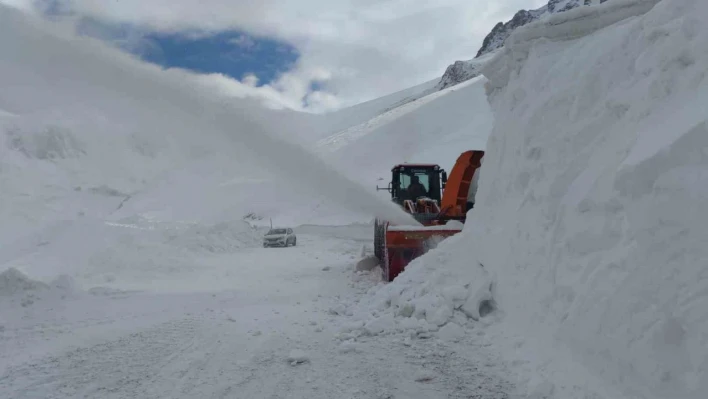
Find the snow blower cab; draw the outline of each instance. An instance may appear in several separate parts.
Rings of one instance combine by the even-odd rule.
[[[447,175],[445,171],[437,165],[433,164],[401,164],[392,168],[392,178],[387,189],[391,193],[392,201],[403,207],[407,212],[413,214],[423,224],[428,224],[424,215],[437,215],[440,211],[440,205],[442,190],[447,180]]]
[[[390,192],[392,201],[398,204],[421,225],[415,226],[398,226],[384,220],[375,219],[374,252],[380,263],[385,281],[392,281],[406,266],[409,262],[436,246],[438,242],[461,231],[466,218],[467,211],[473,207],[473,198],[469,197],[476,191],[474,184],[484,151],[467,151],[460,155],[448,178],[446,171],[436,164],[398,164],[391,169],[392,179],[388,186],[384,188],[377,187],[378,190],[386,190]]]

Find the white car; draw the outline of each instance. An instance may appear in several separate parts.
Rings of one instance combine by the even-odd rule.
[[[296,234],[294,233],[292,228],[276,228],[268,231],[264,237],[263,246],[264,247],[280,246],[285,247],[292,245],[292,246],[296,246],[297,240]]]

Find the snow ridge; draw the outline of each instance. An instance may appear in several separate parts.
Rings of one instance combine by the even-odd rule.
[[[465,61],[456,61],[448,66],[442,77],[435,87],[436,90],[442,90],[481,75],[481,69],[488,59],[494,56],[516,30],[533,22],[550,18],[555,15],[578,8],[582,5],[590,6],[604,3],[608,0],[549,0],[548,4],[535,10],[521,10],[516,13],[511,20],[505,23],[499,22],[485,38],[481,47],[474,59]]]
[[[457,61],[449,66],[436,86],[436,90],[442,90],[479,76],[481,72],[482,63],[471,61]]]
[[[580,7],[581,5],[588,6],[605,3],[608,0],[549,0],[547,5],[534,10],[521,10],[516,13],[511,20],[505,23],[499,22],[485,38],[481,47],[478,52],[476,58],[491,52],[502,47],[507,39],[515,30],[532,22],[543,19],[555,14],[565,12]]]
[[[643,15],[656,5],[661,0],[616,0],[603,6],[582,8],[556,15],[523,27],[517,31],[508,38],[508,46],[504,48],[493,58],[484,64],[483,73],[489,80],[488,90],[505,86],[511,74],[518,72],[526,59],[531,48],[537,39],[542,39],[554,41],[570,40],[582,37],[621,21],[633,17]]]

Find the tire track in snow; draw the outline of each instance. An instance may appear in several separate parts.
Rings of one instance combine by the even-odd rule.
[[[409,345],[403,344],[400,336],[379,336],[361,337],[347,349],[334,339],[334,334],[326,333],[306,342],[302,336],[273,338],[265,345],[268,349],[250,360],[244,371],[244,377],[232,390],[244,398],[259,397],[276,399],[287,398],[323,399],[328,398],[359,399],[422,399],[440,398],[509,399],[513,386],[504,378],[501,366],[474,337],[453,345],[433,339],[420,339]],[[308,362],[294,366],[287,363],[284,356],[292,348],[301,348],[310,355]]]
[[[447,344],[431,342],[425,342],[418,351],[409,351],[407,355],[408,363],[425,370],[419,375],[419,379],[436,381],[448,391],[447,398],[463,399],[510,399],[509,393],[514,387],[501,375],[499,363],[492,360],[484,348],[473,341],[467,340],[460,344]],[[421,357],[419,351],[427,351],[426,355]]]
[[[182,319],[168,322],[146,330],[128,335],[119,339],[84,348],[75,349],[58,356],[51,356],[19,366],[10,366],[0,378],[0,392],[12,393],[14,399],[30,398],[61,398],[94,397],[110,398],[149,397],[149,387],[158,382],[157,376],[191,348],[196,331],[194,319]]]

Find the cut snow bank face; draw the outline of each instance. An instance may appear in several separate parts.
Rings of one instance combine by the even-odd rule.
[[[475,208],[470,213],[460,245],[473,246],[472,258],[459,260],[474,267],[477,259],[496,276],[494,297],[505,318],[498,331],[512,340],[497,340],[501,350],[537,375],[537,383],[545,378],[556,384],[556,397],[592,397],[705,398],[708,393],[708,246],[708,150],[708,31],[704,19],[708,12],[708,3],[703,0],[666,1],[616,0],[597,7],[573,10],[518,30],[498,57],[483,72],[489,79],[488,89],[496,123],[489,141]],[[570,348],[570,356],[590,371],[576,374],[560,348]],[[419,267],[441,254],[432,253],[418,263]]]

